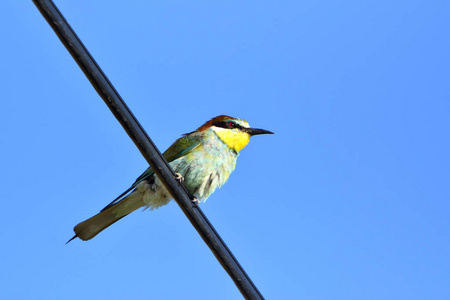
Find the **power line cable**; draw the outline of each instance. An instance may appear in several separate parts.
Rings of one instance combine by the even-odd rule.
[[[111,83],[82,43],[55,5],[52,0],[32,0],[82,70],[88,79],[133,141],[147,161],[181,208],[192,224],[234,282],[242,294],[247,299],[264,299],[254,284],[198,206],[194,207],[187,191],[175,178],[175,174],[154,144]]]

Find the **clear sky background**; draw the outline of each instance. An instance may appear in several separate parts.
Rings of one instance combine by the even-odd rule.
[[[56,1],[57,5],[162,152],[181,134],[192,131],[214,116],[226,114],[248,120],[251,126],[272,130],[276,135],[254,137],[240,155],[236,169],[227,184],[213,194],[201,207],[266,299],[450,299],[450,158],[449,130],[450,108],[450,2],[445,0],[373,1],[255,1]],[[93,215],[133,183],[148,165],[31,1],[6,1],[2,2],[0,68],[2,114],[0,130],[1,153],[0,286],[2,299],[241,299],[240,293],[174,201],[157,211],[134,212],[87,243],[76,240],[65,246],[74,225]]]

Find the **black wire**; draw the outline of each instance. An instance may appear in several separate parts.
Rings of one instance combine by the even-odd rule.
[[[231,278],[246,299],[264,299],[249,277],[210,223],[198,206],[194,207],[187,191],[174,177],[175,174],[118,93],[82,43],[55,5],[51,0],[32,0],[70,53],[98,93],[121,124],[167,189],[172,195],[185,214]]]

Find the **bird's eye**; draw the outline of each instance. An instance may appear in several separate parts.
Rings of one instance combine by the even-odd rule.
[[[231,122],[229,122],[228,125],[229,128],[235,128],[235,123]]]

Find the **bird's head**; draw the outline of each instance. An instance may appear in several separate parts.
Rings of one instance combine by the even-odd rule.
[[[250,127],[247,121],[235,118],[228,116],[222,115],[214,118],[207,122],[199,128],[198,127],[197,131],[201,131],[210,130],[214,131],[220,139],[232,149],[239,153],[249,142],[250,136],[262,134],[272,134],[274,133],[263,129],[250,128]]]

